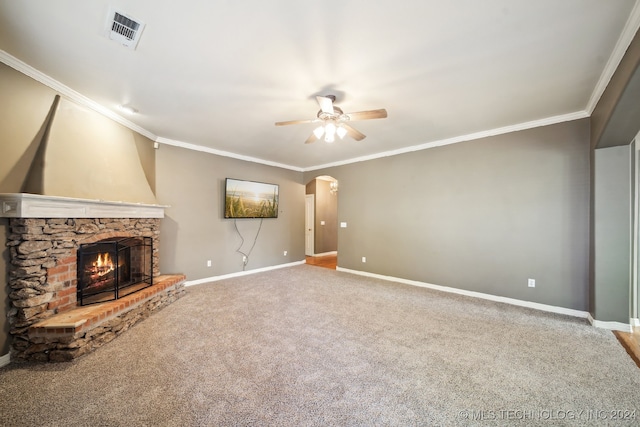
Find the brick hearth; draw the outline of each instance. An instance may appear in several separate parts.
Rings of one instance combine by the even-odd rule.
[[[45,361],[68,361],[87,353],[105,344],[157,310],[169,304],[184,295],[184,283],[186,279],[184,275],[167,275],[155,277],[155,285],[113,301],[80,307],[54,315],[29,327],[28,335],[32,341],[43,341],[31,348],[31,359],[37,359]]]

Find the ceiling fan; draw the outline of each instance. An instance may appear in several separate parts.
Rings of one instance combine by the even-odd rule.
[[[312,143],[318,140],[324,135],[325,142],[334,142],[336,134],[341,140],[346,134],[358,141],[363,140],[366,136],[351,126],[347,123],[351,121],[384,118],[388,117],[385,109],[370,110],[351,113],[344,113],[343,110],[333,104],[336,98],[333,94],[324,96],[315,96],[320,107],[316,119],[275,122],[275,126],[282,126],[295,124],[314,123],[322,123],[313,132],[305,142],[307,144]]]

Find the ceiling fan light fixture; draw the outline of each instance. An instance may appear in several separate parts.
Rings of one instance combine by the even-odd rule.
[[[335,141],[336,127],[334,123],[328,122],[325,126],[325,142],[330,143]]]
[[[334,104],[336,97],[332,95],[315,96],[320,108],[315,119],[301,120],[293,120],[276,122],[275,125],[280,126],[309,123],[319,123],[320,125],[316,127],[306,140],[304,144],[309,144],[321,139],[323,135],[325,142],[330,143],[335,142],[336,133],[341,140],[348,136],[357,141],[363,140],[367,136],[346,123],[358,120],[365,120],[387,118],[387,111],[383,109],[361,111],[350,113],[344,113],[343,110]]]

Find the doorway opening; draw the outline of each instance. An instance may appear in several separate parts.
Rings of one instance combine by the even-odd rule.
[[[318,176],[306,184],[305,209],[305,254],[307,258],[307,263],[316,265],[320,264],[337,265],[338,235],[338,180],[330,176]]]

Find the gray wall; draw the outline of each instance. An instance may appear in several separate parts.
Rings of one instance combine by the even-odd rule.
[[[595,221],[594,227],[595,259],[594,271],[595,279],[594,318],[603,321],[613,321],[629,323],[630,301],[632,242],[633,229],[632,222],[632,152],[631,145],[599,149],[595,151],[595,187],[594,191]]]
[[[591,117],[591,141],[592,147],[604,148],[612,146],[629,144],[635,136],[639,129],[640,115],[640,105],[637,101],[640,97],[640,32],[637,32],[624,56],[593,111]]]
[[[588,310],[589,176],[589,119],[560,124],[364,162],[305,173],[306,180],[319,175],[329,175],[339,179],[338,221],[347,223],[347,228],[338,228],[339,267],[353,269],[580,310]],[[536,288],[527,288],[527,278],[536,278]],[[364,255],[367,263],[360,262]]]
[[[170,205],[161,224],[160,267],[162,273],[185,273],[189,281],[243,271],[242,254],[235,252],[242,242],[235,229],[233,220],[224,218],[224,181],[226,177],[279,184],[279,217],[275,219],[264,219],[255,247],[246,266],[247,270],[304,260],[304,203],[305,187],[302,180],[302,173],[185,149],[162,144],[156,152],[156,195],[159,203]],[[260,225],[260,219],[237,220],[237,226],[245,240],[241,250],[246,253],[250,248]],[[212,266],[207,268],[206,261],[212,259]]]

